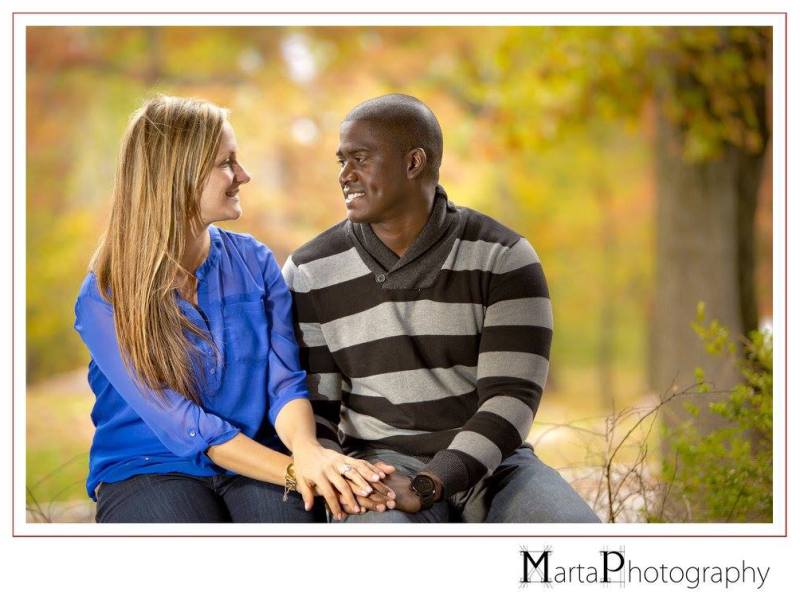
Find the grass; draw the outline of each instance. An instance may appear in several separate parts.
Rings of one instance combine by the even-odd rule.
[[[564,468],[586,465],[587,455],[603,450],[604,444],[601,440],[591,441],[598,436],[587,435],[578,429],[588,429],[601,433],[604,425],[604,420],[611,412],[643,404],[652,400],[647,389],[643,373],[627,369],[616,368],[612,375],[616,391],[613,407],[605,406],[598,392],[599,382],[596,370],[591,368],[561,366],[553,385],[548,383],[528,439],[535,447],[538,456],[546,463],[556,468]]]
[[[54,504],[71,503],[77,501],[90,502],[85,492],[85,480],[88,467],[88,453],[93,433],[90,413],[94,399],[86,381],[85,371],[64,374],[29,387],[27,391],[26,470],[27,503],[30,509],[38,505],[40,511],[49,514]]]
[[[70,520],[69,513],[88,514],[92,504],[85,493],[85,482],[88,466],[88,453],[93,433],[90,412],[95,399],[86,381],[85,370],[64,374],[29,387],[27,393],[26,482],[31,520],[41,520],[42,513],[52,520]],[[545,463],[562,470],[570,480],[569,473],[598,469],[597,458],[605,450],[605,442],[599,434],[603,432],[604,419],[611,411],[611,407],[604,407],[597,391],[599,386],[597,372],[593,368],[561,366],[546,390],[528,441],[534,443],[537,454]],[[648,398],[642,374],[628,369],[616,368],[613,374],[617,396],[615,410],[642,403]],[[573,480],[576,489],[588,497],[593,476],[583,483]],[[652,447],[657,447],[657,442],[651,438]],[[628,458],[624,455],[619,458],[624,462]]]

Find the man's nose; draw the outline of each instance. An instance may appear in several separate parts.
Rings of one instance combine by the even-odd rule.
[[[346,183],[355,181],[355,176],[354,172],[346,162],[341,169],[339,175],[339,180],[340,186],[344,187]]]

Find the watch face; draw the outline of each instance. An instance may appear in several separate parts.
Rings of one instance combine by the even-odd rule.
[[[435,487],[433,480],[430,477],[417,475],[413,480],[412,485],[413,489],[421,495],[433,494]]]

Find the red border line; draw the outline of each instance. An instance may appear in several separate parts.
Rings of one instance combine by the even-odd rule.
[[[206,11],[202,12],[179,12],[173,11],[151,12],[136,11],[128,12],[57,12],[21,11],[11,13],[15,15],[266,15],[307,16],[311,15],[328,16],[352,16],[356,15],[379,16],[413,15],[428,16],[442,15],[446,16],[459,15],[465,16],[474,15],[482,16],[491,15],[507,16],[522,15],[665,15],[778,15],[787,13],[778,11],[749,11],[727,12],[716,11],[700,12],[562,12],[531,11],[487,12],[414,12],[399,11],[385,12],[295,12],[271,11],[231,12]]]
[[[784,108],[784,155],[784,247],[784,353],[784,376],[785,380],[784,395],[784,448],[785,452],[784,473],[784,492],[785,498],[784,513],[784,536],[788,536],[788,464],[789,460],[788,449],[789,440],[788,431],[789,414],[788,399],[788,277],[788,154],[789,150],[788,137],[788,42],[788,11],[784,15],[784,51],[785,55],[784,72],[784,91],[785,95]]]
[[[780,538],[785,536],[778,534],[758,535],[754,534],[740,535],[719,534],[703,536],[688,534],[669,535],[665,534],[649,535],[625,534],[608,535],[602,534],[557,534],[553,535],[541,534],[533,534],[529,535],[521,534],[440,534],[356,534],[352,535],[340,534],[239,534],[89,534],[67,534],[63,535],[51,534],[20,534],[13,537],[24,538],[62,538],[77,537],[100,538],[270,538],[317,538],[321,539],[334,538],[518,538],[632,538],[729,538]]]
[[[11,222],[12,230],[11,240],[12,244],[11,252],[12,270],[12,310],[11,345],[12,367],[11,379],[12,387],[12,418],[11,422],[12,468],[11,503],[12,507],[11,520],[11,526],[12,536],[16,536],[15,525],[15,485],[16,480],[15,473],[15,406],[16,402],[15,389],[15,334],[16,330],[15,311],[15,234],[16,230],[15,223],[15,149],[14,145],[16,137],[15,130],[15,38],[15,15],[12,14],[11,28],[12,64],[11,106],[12,104],[11,144],[12,172],[11,176],[12,186],[12,218]]]

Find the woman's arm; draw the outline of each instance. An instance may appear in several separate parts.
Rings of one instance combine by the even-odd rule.
[[[76,316],[75,327],[88,349],[94,361],[113,387],[133,410],[148,426],[168,450],[179,457],[189,457],[204,452],[209,446],[221,444],[230,440],[240,432],[239,428],[199,406],[176,392],[166,388],[162,397],[134,378],[124,362],[117,341],[112,306],[99,297],[99,293],[89,289],[79,296],[75,309]],[[84,287],[94,286],[93,278]]]
[[[373,483],[374,492],[362,477],[367,477],[377,481],[383,472],[363,461],[353,460],[321,447],[314,436],[314,423],[308,401],[301,398],[286,404],[279,414],[277,428],[280,436],[293,452],[293,458],[264,446],[241,433],[221,444],[210,446],[206,453],[210,460],[220,467],[260,481],[281,485],[285,485],[288,465],[294,462],[298,489],[303,498],[306,511],[312,509],[314,500],[314,485],[323,496],[336,517],[342,519],[339,497],[349,513],[358,514],[361,510],[355,500],[348,484],[336,470],[336,466],[346,463],[351,465],[353,477],[367,492],[363,495],[371,497],[365,502],[375,507],[388,504],[392,509],[394,493],[381,483]],[[392,472],[393,468],[383,465],[386,472]]]
[[[99,368],[121,396],[150,428],[167,449],[177,456],[190,456],[205,452],[211,461],[223,468],[258,480],[280,485],[285,485],[286,470],[292,458],[264,446],[240,432],[239,428],[171,390],[165,390],[165,399],[135,380],[123,361],[116,337],[112,307],[89,289],[80,296],[76,304],[76,319],[75,326]],[[309,497],[304,496],[308,509],[313,503],[313,494]]]
[[[240,433],[222,444],[210,446],[206,452],[210,460],[220,467],[254,479],[283,486],[286,481],[287,466],[293,461],[290,457],[265,446],[248,437],[244,434]],[[313,499],[313,493],[309,499],[304,496],[306,510],[310,510]]]
[[[317,439],[315,416],[308,400],[309,390],[306,384],[306,374],[301,365],[296,337],[291,293],[271,252],[261,244],[257,248],[263,268],[262,274],[266,292],[265,307],[269,324],[270,347],[268,368],[269,376],[268,394],[270,407],[269,416],[280,437],[293,454],[299,489],[306,485],[313,487],[325,498],[335,518],[342,518],[340,494],[347,511],[355,515],[362,511],[353,494],[365,499],[376,493],[382,496],[378,501],[361,503],[370,508],[384,507],[393,496],[391,490],[379,483],[384,471],[365,462],[349,458],[338,452],[323,447]]]

